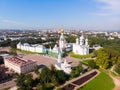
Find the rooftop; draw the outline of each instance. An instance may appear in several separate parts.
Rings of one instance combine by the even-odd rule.
[[[31,60],[26,60],[28,61],[24,60],[23,60],[17,57],[13,57],[6,60],[8,60],[8,61],[19,66],[23,66],[31,63],[35,63]]]

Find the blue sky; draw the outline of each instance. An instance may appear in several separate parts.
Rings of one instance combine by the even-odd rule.
[[[67,29],[80,29],[99,30],[120,30],[120,0],[0,0],[0,28],[3,29],[45,29],[49,28],[58,29],[63,27]]]

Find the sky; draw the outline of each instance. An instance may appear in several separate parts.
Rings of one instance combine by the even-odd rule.
[[[120,30],[120,0],[0,0],[0,29],[50,29],[48,28],[54,29],[58,29],[62,28],[69,29],[75,29],[94,30]]]

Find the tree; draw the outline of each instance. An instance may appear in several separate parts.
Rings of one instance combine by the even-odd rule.
[[[31,74],[25,74],[27,75],[23,74],[19,74],[17,77],[16,81],[16,85],[19,87],[18,90],[32,90],[32,85],[33,81],[32,76]]]
[[[14,40],[16,41],[11,41],[10,46],[12,48],[16,48],[17,44],[18,44],[19,40]]]
[[[67,76],[63,70],[57,70],[56,73],[57,74],[56,76],[58,80],[58,81],[61,85],[63,83],[67,80]]]
[[[77,70],[79,73],[82,72],[83,69],[82,64],[83,63],[79,63],[78,67],[77,65]]]
[[[120,65],[120,55],[117,60],[117,64],[118,62]]]
[[[117,62],[114,69],[119,75],[120,73],[120,56],[118,56]]]
[[[25,77],[25,81],[24,82],[27,90],[31,90],[32,89],[32,85],[33,81],[32,76],[31,74],[27,74]]]
[[[49,76],[51,76],[50,73],[51,75],[50,70],[49,68],[45,66],[45,68],[44,66],[42,70],[41,71],[40,76],[40,80],[41,80],[43,84],[45,84],[49,82],[51,77]]]
[[[10,48],[9,54],[12,55],[16,56],[17,54],[16,50],[12,48]]]
[[[3,47],[10,46],[11,41],[12,40],[8,39],[2,42],[0,42],[0,46]]]
[[[39,69],[38,66],[36,66],[34,67],[34,71],[37,75],[39,73]]]
[[[4,60],[2,56],[0,56],[0,64],[4,64]]]
[[[51,68],[51,76],[54,75],[56,75],[56,69],[52,63]]]
[[[36,89],[39,90],[43,90],[43,86],[41,84],[37,84]]]
[[[54,75],[52,75],[51,80],[51,81],[55,86],[59,85],[57,77]]]
[[[108,69],[106,68],[110,67],[110,57],[108,53],[106,53],[104,48],[100,48],[102,49],[99,49],[97,53],[99,54],[97,54],[96,63],[102,67],[103,68]]]
[[[115,66],[115,70],[119,75],[120,73],[120,64],[116,64]]]
[[[94,69],[95,67],[96,69],[96,64],[93,60],[89,60],[88,65],[89,66]]]
[[[75,68],[73,68],[71,74],[71,78],[73,78],[79,76],[80,74],[83,70],[82,64],[80,62],[79,65]]]
[[[17,77],[16,81],[16,85],[20,87],[23,86],[24,86],[25,76],[25,74],[19,74]]]

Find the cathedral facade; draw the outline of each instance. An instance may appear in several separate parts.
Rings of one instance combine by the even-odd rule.
[[[89,50],[88,39],[86,38],[84,38],[83,34],[81,37],[76,39],[76,43],[73,44],[73,52],[76,54],[82,55],[86,55],[89,54]]]

